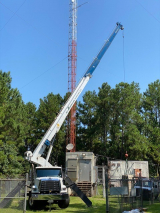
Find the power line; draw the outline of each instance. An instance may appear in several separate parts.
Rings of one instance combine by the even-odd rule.
[[[26,2],[26,0],[20,6],[15,12],[12,11],[14,13],[11,17],[4,25],[0,30],[0,31],[5,28],[4,28],[9,22],[14,17],[18,11],[24,4]],[[1,4],[4,6],[8,9],[5,5],[0,2],[0,4]],[[10,11],[11,11],[11,10]]]
[[[38,28],[37,28],[30,23],[28,22],[23,18],[17,14],[17,12],[22,6],[25,2],[24,2],[16,12],[13,11],[1,2],[0,3],[2,5],[7,9],[13,13],[14,13],[12,17],[11,18],[15,15],[22,20],[28,25],[32,27],[34,29],[39,33],[44,35],[46,37],[47,36],[49,40],[53,42],[53,40],[45,34],[39,31]],[[5,25],[11,20],[9,19],[7,23]],[[4,25],[3,29],[5,27]],[[0,32],[2,30],[1,28]]]
[[[134,0],[139,4],[140,4],[143,9],[149,14],[159,23],[160,23],[160,20],[159,20],[149,11],[137,0]]]
[[[69,57],[67,56],[60,61],[45,71],[32,80],[20,88],[21,89],[22,89],[27,86],[31,83],[36,80],[50,70],[59,64],[67,58]]]
[[[143,9],[151,16],[159,23],[160,23],[160,20],[158,19],[149,11],[137,0],[134,0],[139,4],[140,4]]]
[[[84,5],[85,4],[89,3],[87,2],[84,3],[76,7],[77,8],[78,8]]]
[[[87,62],[86,68],[87,70],[87,66],[88,68],[90,63],[91,64],[92,63],[87,60],[81,57],[77,56],[77,58],[85,62]],[[99,69],[105,72],[106,72],[105,68],[102,68],[100,64],[98,67],[98,69]],[[113,73],[108,70],[107,69],[107,73],[111,75],[115,75]],[[82,73],[82,74],[80,78],[82,78],[84,75],[86,71],[86,70]]]
[[[4,7],[13,13],[13,15],[11,17],[0,30],[0,31],[5,28],[5,27],[9,22],[15,15],[21,19],[29,25],[40,33],[40,31],[35,27],[28,22],[20,16],[17,14],[17,13],[21,7],[25,4],[26,0],[25,0],[15,12],[13,11],[1,2],[0,3]],[[64,58],[60,61],[51,67],[41,74],[35,78],[33,79],[29,82],[20,88],[21,89],[22,89],[27,86],[31,83],[36,80],[50,70],[59,64],[67,58],[66,56],[65,58]]]

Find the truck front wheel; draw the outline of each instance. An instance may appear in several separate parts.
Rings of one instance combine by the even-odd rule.
[[[45,200],[33,200],[31,196],[29,196],[28,201],[28,205],[30,209],[35,210],[40,210],[44,209],[47,203]]]
[[[35,199],[34,201],[30,195],[28,199],[28,204],[30,209],[36,209],[36,204]]]
[[[70,198],[69,197],[65,200],[62,200],[58,202],[58,205],[61,209],[66,208],[68,207],[70,202]]]

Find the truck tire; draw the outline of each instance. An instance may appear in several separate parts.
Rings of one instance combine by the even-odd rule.
[[[28,200],[28,204],[30,209],[36,209],[36,205],[37,207],[36,202],[36,201],[31,198],[33,197],[29,196]]]
[[[154,199],[154,196],[152,192],[151,194],[151,201],[155,200]]]
[[[157,200],[159,195],[155,195],[155,199]]]
[[[63,209],[68,207],[70,202],[70,200],[69,196],[66,200],[62,200],[58,202],[58,206],[62,209]]]
[[[47,203],[46,201],[40,200],[42,201],[38,200],[33,200],[31,196],[29,196],[28,201],[28,205],[30,209],[35,210],[40,210],[44,209]]]

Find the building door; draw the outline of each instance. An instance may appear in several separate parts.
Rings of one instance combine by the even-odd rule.
[[[80,182],[85,181],[91,182],[91,160],[89,159],[83,159],[79,160],[79,180]]]
[[[77,159],[68,159],[67,164],[67,174],[70,179],[74,182],[78,181],[77,180]]]

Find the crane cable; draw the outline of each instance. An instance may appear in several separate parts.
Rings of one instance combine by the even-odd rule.
[[[124,48],[124,30],[122,31],[123,43],[123,63],[124,77],[124,84],[125,82],[125,59],[124,55],[125,57]]]

